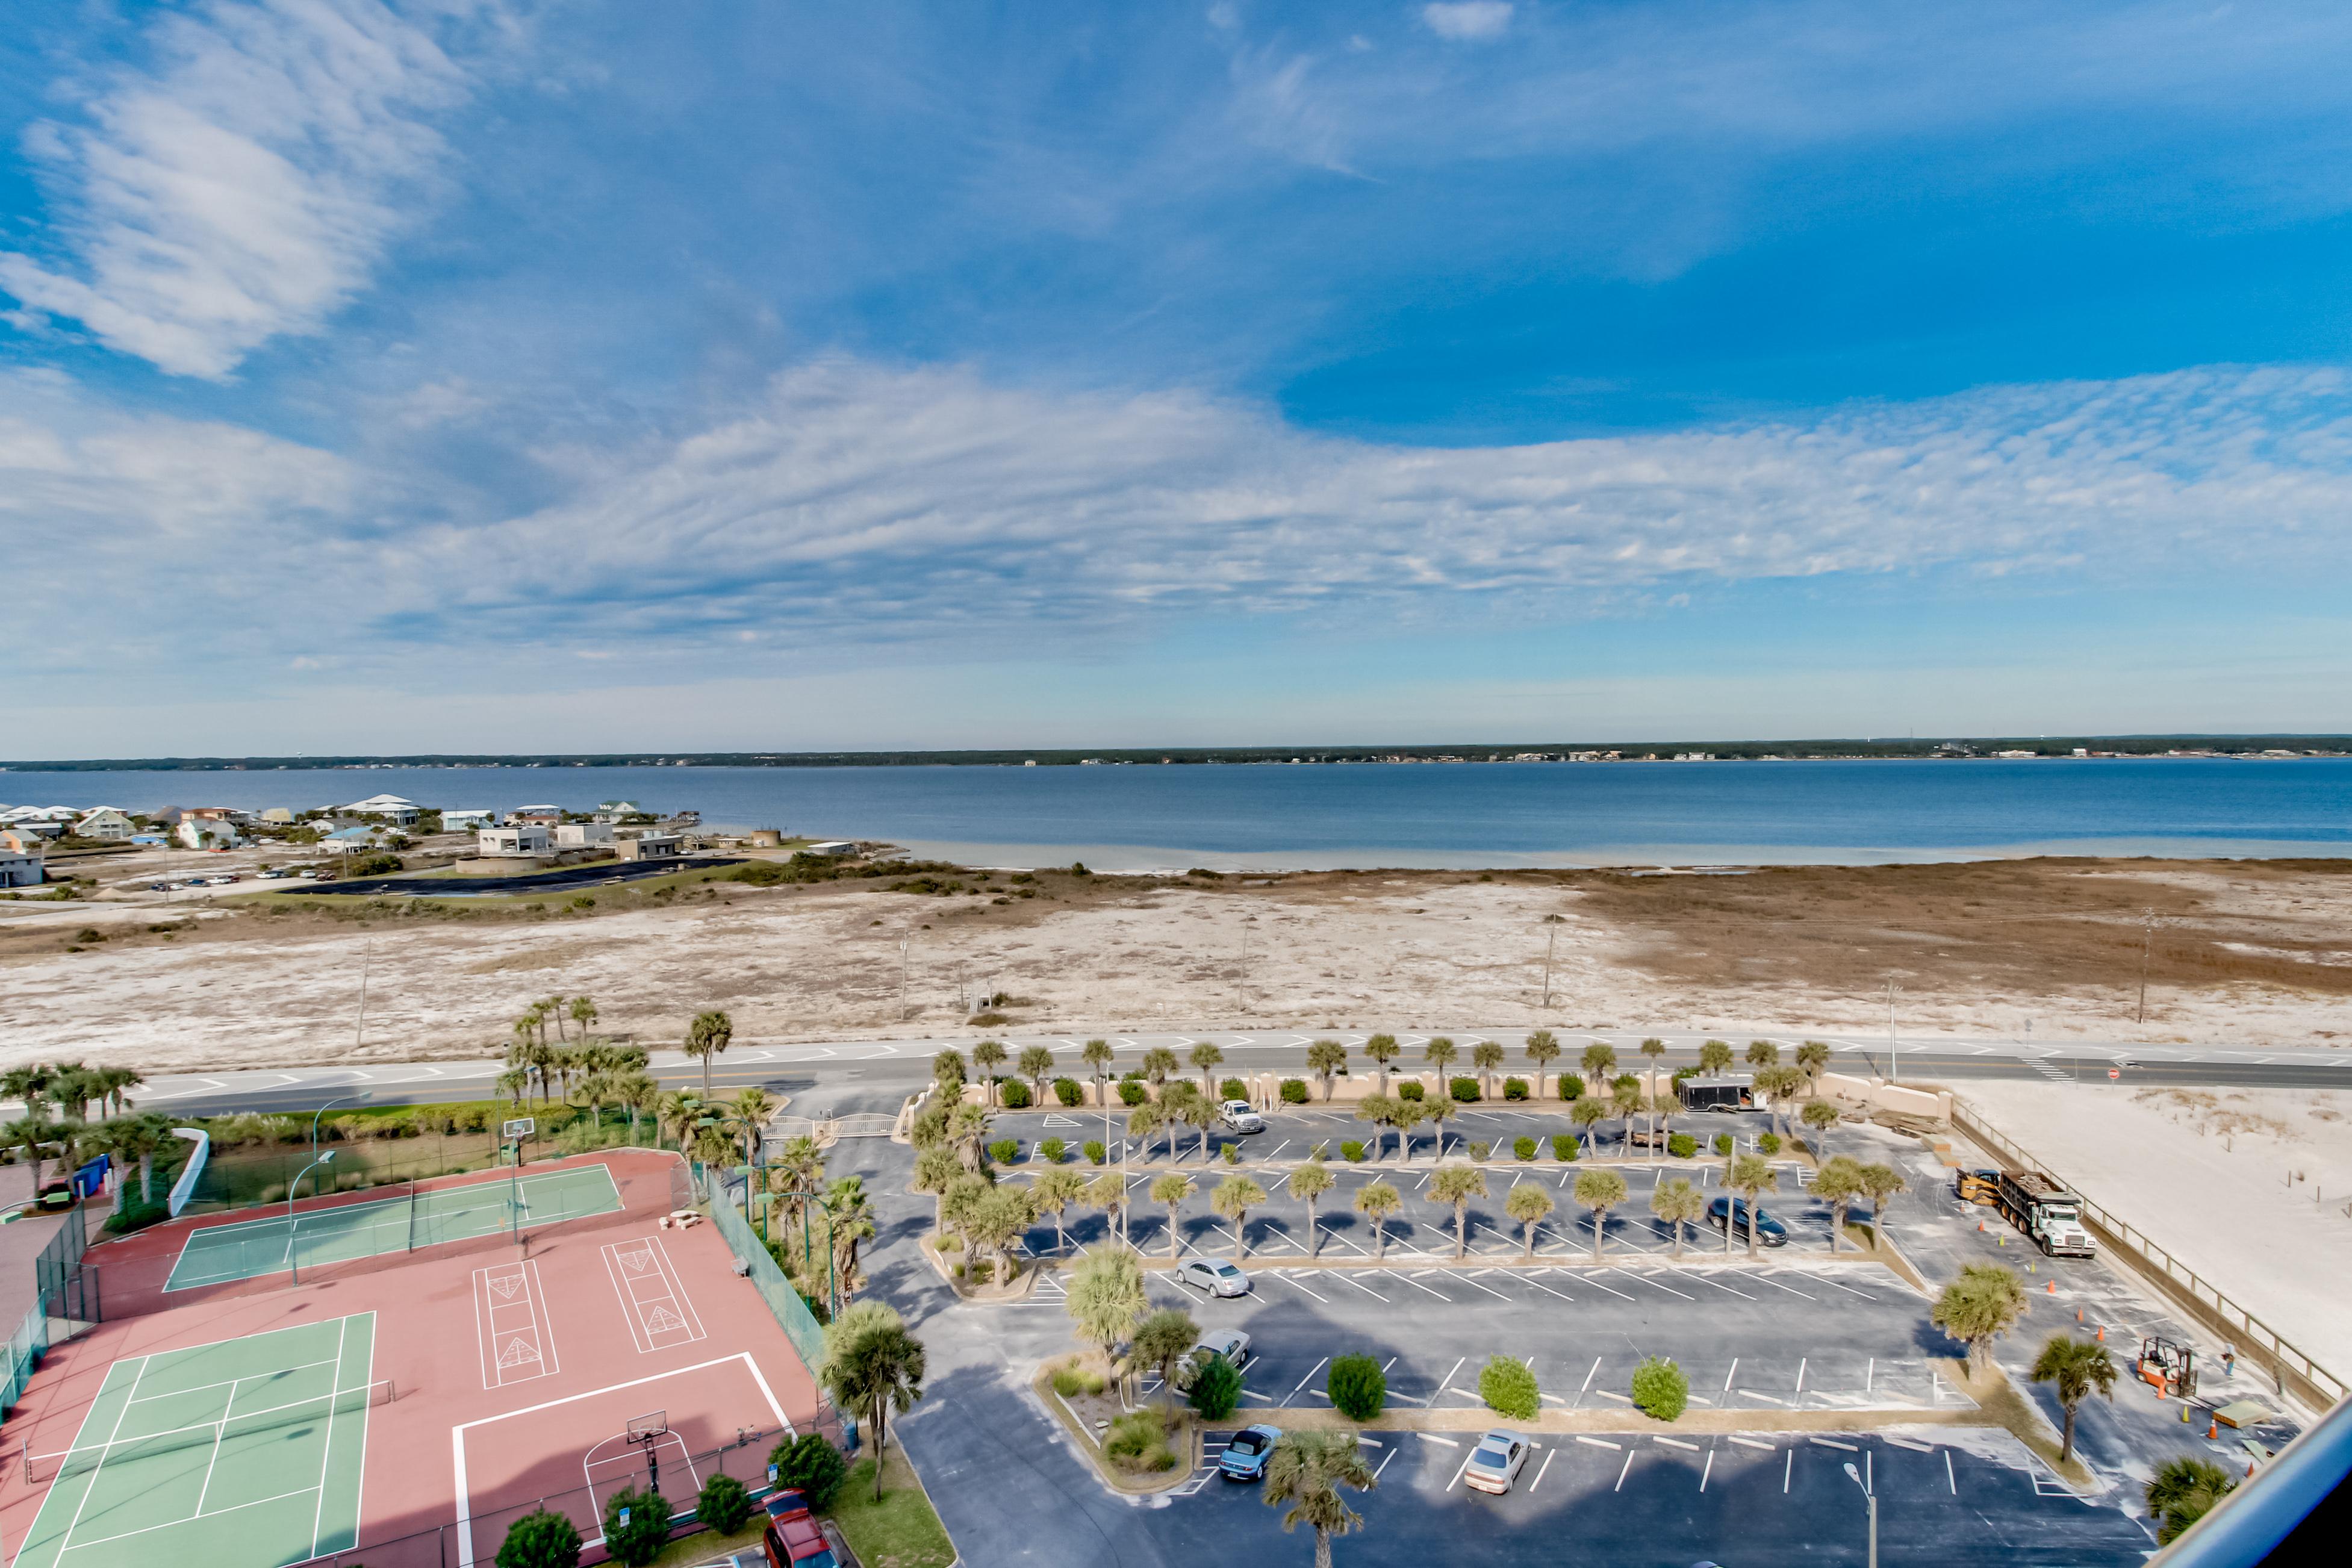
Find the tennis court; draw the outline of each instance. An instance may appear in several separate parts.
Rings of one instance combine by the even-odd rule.
[[[342,1262],[498,1234],[514,1226],[538,1225],[620,1211],[624,1203],[608,1166],[599,1163],[512,1179],[499,1179],[298,1212],[290,1220],[282,1210],[265,1217],[191,1230],[163,1289],[167,1292],[256,1278],[290,1268]]]
[[[375,1314],[370,1312],[112,1363],[69,1450],[26,1455],[28,1478],[49,1483],[37,1519],[14,1560],[16,1568],[87,1568],[133,1563],[187,1564],[191,1568],[274,1568],[352,1546],[356,1542],[369,1410],[391,1397],[391,1384],[372,1382]]]

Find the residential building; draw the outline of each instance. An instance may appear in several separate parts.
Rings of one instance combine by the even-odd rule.
[[[40,885],[45,878],[43,848],[36,842],[27,847],[12,845],[9,841],[13,835],[0,831],[0,887],[10,888]]]
[[[552,828],[552,841],[558,848],[574,848],[614,845],[615,838],[614,827],[609,822],[599,821],[583,824],[559,824]]]
[[[46,817],[32,816],[20,818],[9,825],[10,831],[31,837],[46,840],[64,836],[67,825]]]
[[[497,813],[488,808],[465,808],[461,809],[445,809],[440,815],[444,831],[470,831],[495,825]]]
[[[243,843],[235,826],[224,817],[206,817],[189,813],[184,814],[175,831],[177,841],[184,847],[194,849],[233,848]]]
[[[272,826],[291,826],[296,819],[292,811],[285,807],[270,807],[260,813],[260,820]]]
[[[608,823],[618,823],[632,817],[650,815],[640,804],[624,799],[601,802],[594,814],[597,820]]]
[[[818,841],[808,844],[803,852],[812,856],[835,858],[851,855],[856,852],[856,845],[851,841]]]
[[[112,842],[129,842],[137,829],[127,815],[114,807],[100,807],[87,813],[74,825],[73,831],[79,837]]]
[[[367,818],[379,818],[402,826],[414,825],[423,809],[407,799],[391,795],[380,794],[367,799],[335,808],[339,815]]]
[[[620,839],[617,843],[619,858],[624,860],[649,860],[679,858],[683,852],[683,838],[681,835],[647,833],[635,837]]]
[[[560,807],[553,805],[536,805],[522,806],[508,814],[505,820],[507,826],[534,825],[551,827],[560,823],[563,815]]]
[[[46,836],[33,831],[23,824],[0,828],[0,849],[12,854],[41,856],[46,855]]]
[[[530,823],[502,827],[486,827],[479,830],[478,836],[478,854],[487,858],[529,857],[548,852],[551,847],[551,834],[545,826]]]
[[[316,847],[326,853],[347,854],[373,848],[377,841],[377,832],[363,826],[352,826],[327,833],[320,840]]]

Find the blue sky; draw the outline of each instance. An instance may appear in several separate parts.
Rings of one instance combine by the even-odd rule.
[[[0,46],[0,523],[11,608],[0,624],[0,756],[430,749],[1170,743],[2352,728],[2352,638],[2343,608],[2352,466],[2352,11],[2305,5],[1510,4],[923,6],[580,0],[97,0],[35,8]]]

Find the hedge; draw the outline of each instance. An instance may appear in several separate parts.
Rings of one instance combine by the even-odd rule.
[[[1648,1356],[1638,1366],[1633,1374],[1630,1390],[1633,1405],[1654,1418],[1669,1422],[1677,1419],[1687,1405],[1688,1391],[1687,1379],[1673,1360]]]
[[[1466,1103],[1478,1101],[1481,1098],[1479,1080],[1475,1077],[1459,1076],[1452,1079],[1448,1087],[1451,1099],[1457,1102]]]
[[[1032,1103],[1031,1090],[1026,1083],[1017,1079],[1002,1079],[999,1084],[1003,1107],[1007,1110],[1022,1110],[1029,1108]]]
[[[1539,1391],[1535,1374],[1527,1362],[1498,1354],[1491,1357],[1479,1374],[1479,1394],[1488,1406],[1503,1415],[1518,1420],[1533,1420],[1539,1412]]]
[[[1054,1089],[1057,1101],[1064,1107],[1075,1107],[1082,1103],[1084,1097],[1084,1087],[1076,1080],[1065,1076],[1054,1079]]]
[[[1503,1086],[1503,1097],[1507,1101],[1524,1101],[1529,1098],[1529,1084],[1523,1079],[1515,1076],[1506,1078]]]
[[[1576,1136],[1566,1134],[1557,1134],[1551,1138],[1553,1158],[1563,1163],[1577,1161],[1580,1153],[1580,1144]]]
[[[1385,1375],[1381,1363],[1370,1355],[1349,1354],[1332,1359],[1327,1381],[1327,1393],[1336,1409],[1351,1420],[1361,1422],[1374,1418],[1381,1413],[1385,1400]]]
[[[1285,1104],[1306,1104],[1309,1099],[1308,1086],[1304,1080],[1297,1079],[1285,1079],[1280,1085],[1280,1097]]]

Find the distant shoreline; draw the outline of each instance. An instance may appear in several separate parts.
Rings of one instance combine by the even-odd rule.
[[[2271,760],[2352,755],[2352,734],[2176,734],[2162,735],[1723,741],[1529,742],[1371,746],[963,750],[775,752],[440,753],[20,760],[0,763],[0,773],[109,772],[253,772],[393,769],[520,769],[657,767],[796,768],[965,766],[1459,764],[1927,760],[2125,760],[2191,757]]]

